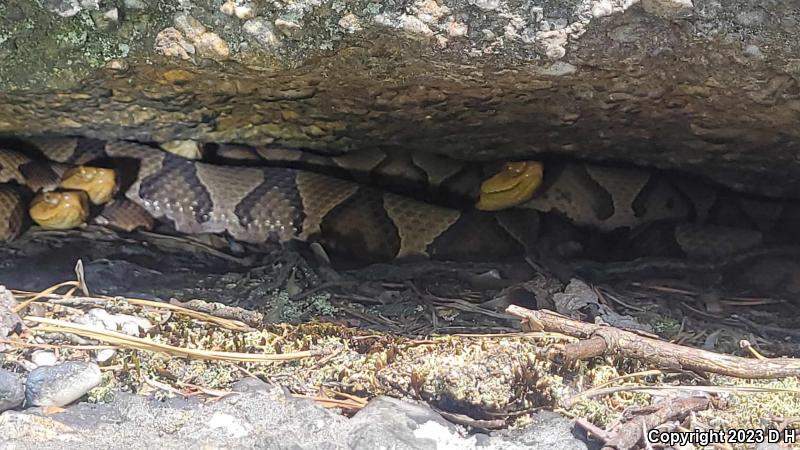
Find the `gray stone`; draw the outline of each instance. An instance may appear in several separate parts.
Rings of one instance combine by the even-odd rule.
[[[58,365],[47,367],[40,367],[34,370],[29,374],[26,384],[25,398],[28,406],[64,406],[80,398],[90,390],[99,385],[101,381],[101,373],[99,368],[95,363],[75,362],[67,362]]]
[[[273,25],[268,21],[262,18],[256,17],[245,22],[242,28],[247,35],[259,45],[266,49],[273,49],[278,47],[281,45],[281,41],[274,31]]]
[[[17,305],[17,302],[11,293],[4,286],[0,286],[0,338],[4,338],[10,335],[14,330],[23,326],[21,319],[17,313],[13,311]],[[6,347],[6,344],[0,343],[0,352]]]
[[[447,443],[460,443],[462,447],[466,446],[458,428],[444,419],[429,407],[387,397],[377,397],[369,402],[367,406],[357,413],[350,421],[352,428],[348,441],[349,448],[360,450],[380,448],[405,449],[424,449],[451,448]]]
[[[30,359],[37,367],[47,366],[51,366],[55,365],[58,361],[58,359],[54,352],[43,350],[36,350],[31,354]]]
[[[78,0],[39,0],[42,7],[48,11],[52,12],[62,17],[70,17],[76,15],[82,10],[82,6]]]
[[[572,420],[567,419],[553,412],[547,411],[541,411],[535,418],[534,423],[527,427],[516,430],[506,430],[494,433],[486,440],[482,441],[480,448],[487,449],[520,450],[524,449],[533,450],[586,450],[592,448],[599,448],[600,446],[595,444],[589,445],[576,435],[584,435],[583,432],[578,431]]]
[[[0,412],[20,406],[25,398],[25,389],[23,381],[21,377],[14,373],[0,368]]]
[[[9,443],[18,449],[74,448],[79,441],[83,450],[140,448],[142,436],[148,436],[147,448],[184,450],[188,448],[252,448],[314,450],[361,449],[454,449],[521,450],[525,449],[570,450],[584,450],[588,446],[573,435],[575,428],[571,421],[553,413],[540,413],[531,427],[520,430],[468,435],[462,428],[446,421],[427,405],[385,397],[375,398],[350,420],[326,409],[309,400],[295,398],[284,389],[267,384],[257,379],[247,379],[235,383],[232,394],[215,402],[202,402],[195,398],[174,398],[163,401],[128,393],[117,392],[111,402],[101,404],[77,403],[59,414],[41,417],[42,411],[36,407],[21,413],[9,412],[0,416],[0,448]]]
[[[257,378],[250,377],[238,381],[233,384],[232,389],[234,392],[245,393],[269,393],[277,391],[281,391],[280,387],[271,385]]]

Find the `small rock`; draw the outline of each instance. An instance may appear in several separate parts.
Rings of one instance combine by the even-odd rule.
[[[102,330],[108,329],[105,323],[100,319],[95,316],[88,314],[84,314],[84,315],[73,318],[71,322],[84,325]]]
[[[95,359],[98,363],[102,364],[107,362],[111,360],[116,354],[116,349],[107,348],[106,349],[102,349],[96,352]]]
[[[116,58],[107,62],[105,66],[107,69],[122,72],[128,70],[129,66],[127,62],[121,59],[116,59]]]
[[[265,48],[275,48],[280,46],[280,41],[274,31],[273,25],[268,21],[262,18],[255,18],[247,21],[243,26],[243,31],[253,38],[260,45]]]
[[[103,14],[103,16],[109,20],[114,22],[118,22],[119,20],[119,13],[118,9],[115,7],[110,9]]]
[[[215,33],[207,32],[204,33],[194,42],[198,55],[202,57],[219,61],[223,61],[229,58],[230,54],[230,49],[227,43]]]
[[[222,13],[229,16],[233,16],[235,13],[236,5],[234,1],[230,0],[228,0],[221,5],[219,9]]]
[[[91,10],[99,10],[100,6],[99,4],[99,0],[79,0],[81,7]]]
[[[293,35],[302,28],[300,25],[295,22],[278,18],[280,19],[275,19],[274,25],[283,35],[288,37]]]
[[[449,36],[454,37],[459,37],[467,35],[468,31],[468,25],[464,23],[453,20],[448,23],[447,30]]]
[[[27,404],[31,406],[64,406],[80,398],[90,390],[99,385],[101,381],[101,373],[99,368],[95,363],[77,362],[66,362],[61,364],[49,367],[40,367],[30,372],[26,383],[25,396]]]
[[[351,33],[363,30],[360,19],[352,13],[349,13],[344,16],[338,21],[338,25],[343,28],[346,32]]]
[[[547,57],[553,60],[557,60],[563,58],[566,53],[566,45],[568,40],[568,36],[565,30],[555,30],[551,31],[540,32],[536,33],[535,41],[538,46]]]
[[[433,35],[433,31],[423,22],[415,16],[403,14],[399,19],[399,24],[400,28],[408,32],[415,34],[419,34],[429,36]]]
[[[577,67],[569,63],[562,61],[556,61],[549,66],[538,71],[540,74],[550,76],[563,76],[573,74],[577,71]]]
[[[83,9],[80,3],[76,0],[42,0],[41,4],[43,8],[60,16],[61,17],[71,17],[79,13]]]
[[[244,378],[236,382],[232,385],[232,391],[240,393],[256,393],[256,392],[264,394],[274,393],[278,394],[282,392],[280,387],[269,384],[255,377],[247,377],[249,378]]]
[[[253,18],[257,15],[255,6],[251,3],[247,2],[241,5],[236,5],[234,8],[234,15],[241,20],[245,20]]]
[[[54,352],[42,350],[36,350],[31,354],[30,359],[37,367],[52,366],[58,363],[58,359]]]
[[[608,16],[612,14],[614,10],[613,5],[610,0],[602,0],[594,2],[592,6],[591,12],[593,17],[598,18]]]
[[[141,317],[131,315],[123,314],[116,314],[114,316],[121,328],[127,323],[131,323],[141,330],[146,331],[153,327],[153,325],[148,319]]]
[[[0,412],[20,406],[25,398],[25,389],[22,377],[14,373],[4,369],[0,369]]]
[[[187,39],[194,42],[200,39],[200,38],[207,30],[205,26],[197,19],[189,15],[183,14],[175,15],[174,22],[175,28],[185,35]]]
[[[403,448],[426,449],[449,448],[470,448],[475,446],[458,440],[459,435],[456,427],[444,419],[437,413],[425,405],[413,403],[388,397],[377,397],[372,400],[351,419],[352,430],[348,438],[348,448],[359,450],[382,448]],[[401,441],[404,445],[398,446]]]
[[[117,329],[118,323],[116,319],[112,314],[101,308],[93,308],[88,311],[87,316],[94,318],[100,321],[105,329],[112,331],[116,331]]]
[[[468,3],[486,11],[490,11],[495,10],[499,8],[501,4],[500,0],[469,0]]]
[[[174,28],[168,27],[157,34],[155,41],[154,50],[159,54],[169,57],[178,57],[184,60],[190,60],[196,51],[194,46],[186,40],[181,32]]]
[[[750,44],[744,47],[743,52],[746,56],[752,59],[757,60],[764,60],[764,55],[758,46]]]
[[[595,447],[590,447],[578,437],[581,433],[572,420],[563,417],[556,413],[549,411],[543,411],[533,416],[533,423],[525,427],[511,430],[503,430],[490,434],[496,443],[496,448],[515,448],[535,450],[584,450]],[[498,442],[495,440],[503,440]]]
[[[130,336],[134,336],[138,337],[140,333],[140,329],[139,325],[135,322],[131,321],[126,321],[120,324],[120,330],[124,334]]]
[[[642,6],[647,13],[667,19],[676,19],[689,17],[692,13],[694,7],[692,0],[642,0],[641,2]]]
[[[450,9],[446,6],[442,6],[435,0],[422,0],[421,2],[417,2],[417,6],[420,12],[420,18],[427,23],[436,23],[446,14],[450,12]]]

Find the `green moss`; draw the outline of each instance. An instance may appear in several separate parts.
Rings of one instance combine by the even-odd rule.
[[[152,46],[152,40],[146,38],[155,34],[155,29],[171,21],[171,16],[164,14],[156,19],[145,11],[126,14],[118,24],[102,24],[102,29],[96,24],[90,12],[84,11],[72,17],[62,18],[41,8],[34,0],[23,0],[18,2],[3,2],[0,6],[0,89],[32,88],[39,89],[64,89],[73,86],[112,59],[125,57],[132,52],[142,51]]]
[[[669,339],[676,335],[680,330],[681,326],[680,322],[672,318],[663,318],[663,317],[658,320],[654,320],[649,323],[653,328],[656,333],[660,336],[664,338]]]

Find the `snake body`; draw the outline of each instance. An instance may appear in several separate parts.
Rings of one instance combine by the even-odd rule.
[[[108,204],[98,220],[125,229],[152,226],[152,219],[170,224],[179,233],[226,233],[244,242],[320,241],[333,252],[371,261],[399,258],[489,259],[531,251],[540,233],[540,216],[554,215],[570,225],[596,230],[600,235],[626,229],[625,237],[614,244],[645,248],[672,248],[690,256],[713,257],[719,249],[730,254],[762,244],[767,236],[792,237],[800,219],[795,203],[745,196],[697,180],[639,169],[569,162],[545,165],[543,183],[531,198],[512,209],[492,212],[449,208],[359,183],[367,178],[391,183],[407,174],[413,185],[450,189],[460,195],[473,196],[482,172],[463,162],[448,163],[443,157],[401,152],[366,152],[331,158],[276,149],[235,146],[216,146],[219,158],[256,161],[266,158],[298,166],[332,167],[353,174],[350,180],[291,167],[225,165],[189,160],[140,143],[75,138],[31,139],[32,148],[52,162],[46,164],[14,148],[0,151],[0,182],[15,182],[34,191],[50,189],[71,166],[106,160],[135,162],[135,170],[121,169],[123,198]],[[24,195],[6,185],[0,189],[0,237],[10,239],[21,230]]]
[[[125,198],[157,220],[168,223],[179,233],[226,233],[243,242],[284,242],[294,239],[305,241],[318,240],[335,253],[372,261],[421,258],[468,259],[477,253],[488,259],[525,252],[525,224],[535,225],[535,220],[520,220],[526,212],[512,211],[501,215],[477,211],[466,213],[365,186],[355,182],[292,168],[224,166],[189,160],[146,145],[122,141],[104,142],[88,139],[44,139],[32,141],[49,160],[69,165],[105,159],[118,160],[130,159],[137,162],[136,175],[124,190]],[[117,219],[131,204],[112,203],[112,213],[103,212],[103,220]]]

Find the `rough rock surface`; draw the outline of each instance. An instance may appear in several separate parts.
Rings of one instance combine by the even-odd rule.
[[[310,400],[292,398],[280,389],[254,379],[240,381],[235,387],[235,393],[217,401],[202,403],[196,400],[175,399],[163,401],[120,393],[113,402],[106,404],[81,403],[68,408],[64,412],[42,416],[36,408],[22,412],[10,411],[0,415],[0,446],[11,444],[17,449],[70,448],[80,444],[85,449],[120,449],[141,447],[142,437],[147,436],[147,448],[175,449],[198,448],[212,444],[216,448],[276,448],[315,449],[383,448],[406,449],[517,449],[528,448],[587,449],[587,444],[572,435],[573,426],[569,420],[550,414],[527,429],[486,436],[466,435],[462,429],[445,421],[430,409],[397,400],[378,398],[351,419],[323,409]]]
[[[5,338],[19,328],[24,327],[20,317],[14,310],[18,303],[9,290],[4,286],[0,285],[0,339]],[[4,350],[7,344],[3,343],[0,343],[0,351]]]
[[[629,162],[706,174],[735,188],[798,197],[800,188],[798,48],[800,10],[795,1],[718,0],[565,0],[530,2],[499,0],[421,0],[393,3],[344,0],[281,2],[224,2],[220,0],[128,0],[113,6],[87,0],[24,0],[0,5],[0,133],[54,133],[164,141],[180,139],[258,143],[272,142],[338,153],[375,144],[434,151],[468,159],[532,158],[545,154]]]
[[[25,390],[22,377],[14,373],[0,368],[0,412],[20,406],[23,402],[25,398]]]

